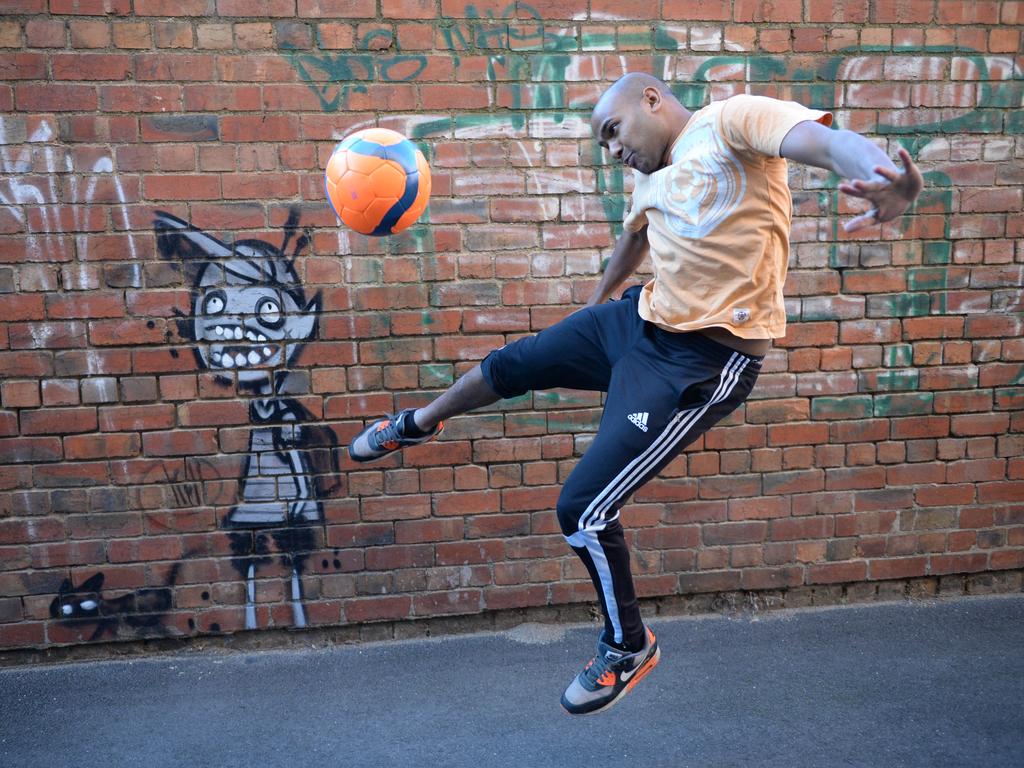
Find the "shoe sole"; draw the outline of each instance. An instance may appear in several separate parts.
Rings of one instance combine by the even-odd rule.
[[[576,713],[565,708],[564,703],[562,706],[563,710],[566,714],[574,717],[592,715],[603,713],[608,711],[620,701],[645,677],[656,667],[660,660],[660,647],[655,650],[654,655],[641,667],[625,687],[620,693],[603,706],[587,712]]]

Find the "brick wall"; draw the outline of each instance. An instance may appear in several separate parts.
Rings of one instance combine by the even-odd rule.
[[[587,298],[618,231],[628,183],[588,137],[588,108],[607,84],[626,71],[647,70],[668,80],[691,108],[744,90],[835,110],[837,125],[866,133],[891,152],[906,145],[926,175],[927,187],[912,217],[853,237],[838,228],[852,210],[826,172],[792,167],[795,216],[787,301],[790,330],[770,354],[752,399],[639,492],[624,512],[641,596],[663,599],[753,591],[769,594],[878,594],[877,585],[1006,572],[1018,589],[1024,560],[1024,346],[1022,335],[1024,128],[1019,2],[923,0],[716,2],[664,0],[270,0],[2,0],[0,21],[0,648],[12,649],[300,626],[329,627],[586,603],[594,597],[585,573],[560,537],[552,509],[560,486],[594,433],[602,404],[595,394],[544,391],[450,423],[444,441],[371,466],[349,464],[343,448],[368,417],[427,401],[497,345],[551,324]],[[341,230],[324,203],[321,170],[335,143],[354,128],[377,124],[398,129],[420,144],[433,167],[433,199],[421,224],[401,236],[373,241]],[[270,291],[287,303],[278,377],[254,380],[209,358],[192,318],[195,288],[239,242],[278,259]]]

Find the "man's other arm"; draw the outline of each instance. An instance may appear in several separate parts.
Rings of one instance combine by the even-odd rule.
[[[843,225],[848,233],[864,227],[893,220],[903,214],[918,196],[923,185],[921,174],[907,152],[901,148],[899,154],[903,167],[902,173],[883,151],[874,144],[858,134],[848,130],[832,130],[814,121],[803,121],[792,128],[781,143],[780,155],[785,158],[832,171],[849,182],[839,184],[839,190],[845,194],[868,200],[873,208]]]
[[[647,256],[649,248],[647,236],[647,226],[635,233],[624,229],[616,243],[611,257],[598,285],[587,302],[587,306],[603,303],[615,291],[618,286],[635,272]]]

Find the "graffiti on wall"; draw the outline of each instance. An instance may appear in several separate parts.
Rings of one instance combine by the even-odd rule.
[[[616,51],[616,36],[606,32],[577,32],[571,25],[551,26],[536,9],[525,3],[510,3],[500,12],[468,4],[459,18],[444,19],[439,47],[447,49],[457,70],[464,55],[487,56],[485,81],[510,85],[508,109],[458,112],[452,117],[407,116],[405,131],[430,156],[427,138],[452,132],[453,137],[509,139],[526,130],[532,136],[556,135],[559,126],[570,136],[585,134],[590,103],[570,101],[569,85],[585,80],[601,80],[596,64],[586,51]],[[785,83],[788,97],[817,109],[839,108],[837,83],[859,82],[875,51],[858,48],[815,57],[743,53],[735,44],[725,41],[726,54],[709,56],[687,80],[676,78],[674,68],[678,42],[660,26],[653,34],[650,54],[629,54],[667,82],[681,102],[692,110],[707,104],[714,83],[739,79],[752,84]],[[938,137],[959,133],[1024,132],[1020,65],[1010,57],[987,56],[971,50],[955,50],[957,76],[965,83],[977,83],[977,96],[972,103],[945,109],[941,119],[916,120],[912,109],[890,118],[883,115],[873,132],[898,140],[916,160],[921,150]],[[280,51],[317,95],[325,111],[345,110],[351,93],[364,92],[368,83],[407,83],[419,80],[428,70],[429,57],[421,53],[405,53],[391,40],[387,52],[367,52],[385,31],[373,29],[356,42],[356,53],[315,54],[284,48]],[[590,142],[590,161],[596,175],[596,188],[611,234],[617,236],[625,207],[625,178],[620,165],[604,163],[599,146]],[[926,189],[917,203],[917,210],[946,214],[944,237],[948,238],[953,202],[951,177],[939,169],[925,171]],[[830,259],[838,267],[839,211],[838,177],[832,174],[818,193],[822,209],[832,213]],[[885,53],[939,55],[954,52],[949,46],[909,47]],[[429,227],[419,227],[408,233],[420,251],[433,251]],[[941,263],[940,249],[930,250],[931,263]],[[1003,125],[1005,108],[1018,108]],[[595,68],[590,77],[581,76],[581,68]],[[913,220],[904,217],[901,227],[913,226]]]
[[[246,579],[246,628],[256,628],[255,576],[259,567],[272,561],[271,541],[289,568],[288,586],[295,626],[305,626],[300,575],[316,539],[309,526],[324,522],[322,498],[338,486],[337,439],[330,428],[312,423],[313,418],[299,401],[287,395],[293,367],[304,344],[315,336],[321,295],[308,298],[293,263],[308,243],[308,235],[298,233],[298,212],[291,210],[280,248],[258,239],[239,240],[229,245],[167,212],[157,212],[154,222],[161,257],[182,262],[192,279],[191,315],[178,321],[180,334],[190,341],[198,366],[217,373],[217,381],[251,393],[249,442],[236,502],[222,522],[230,533],[235,566]],[[291,255],[286,254],[289,243],[295,241]]]
[[[55,117],[43,116],[29,123],[24,117],[16,115],[0,115],[0,205],[16,226],[4,232],[25,232],[24,247],[29,260],[39,260],[45,257],[59,261],[62,255],[74,253],[80,263],[89,260],[90,239],[82,234],[98,229],[91,206],[98,204],[110,204],[113,224],[128,231],[125,257],[133,260],[138,257],[137,246],[129,224],[129,204],[134,202],[121,179],[115,174],[112,157],[104,152],[90,160],[87,167],[77,169],[71,153],[59,143]],[[20,145],[20,149],[13,150],[12,145]]]
[[[69,628],[96,626],[88,641],[101,640],[107,635],[116,639],[125,625],[138,634],[165,634],[161,623],[172,608],[172,587],[176,583],[180,569],[180,562],[172,566],[166,587],[140,589],[115,598],[104,597],[103,590],[105,575],[100,571],[75,587],[69,579],[65,579],[50,606],[50,615]]]

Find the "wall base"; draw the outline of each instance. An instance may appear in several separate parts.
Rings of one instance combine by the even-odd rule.
[[[297,630],[267,629],[228,634],[134,640],[37,649],[0,651],[0,667],[146,657],[169,653],[224,652],[316,647],[508,630],[524,623],[563,623],[600,622],[597,603],[501,610],[475,614]],[[713,613],[742,616],[773,610],[826,606],[1024,592],[1024,569],[1006,571],[921,577],[909,579],[795,587],[779,590],[714,592],[641,599],[641,608],[645,617],[696,615]]]

